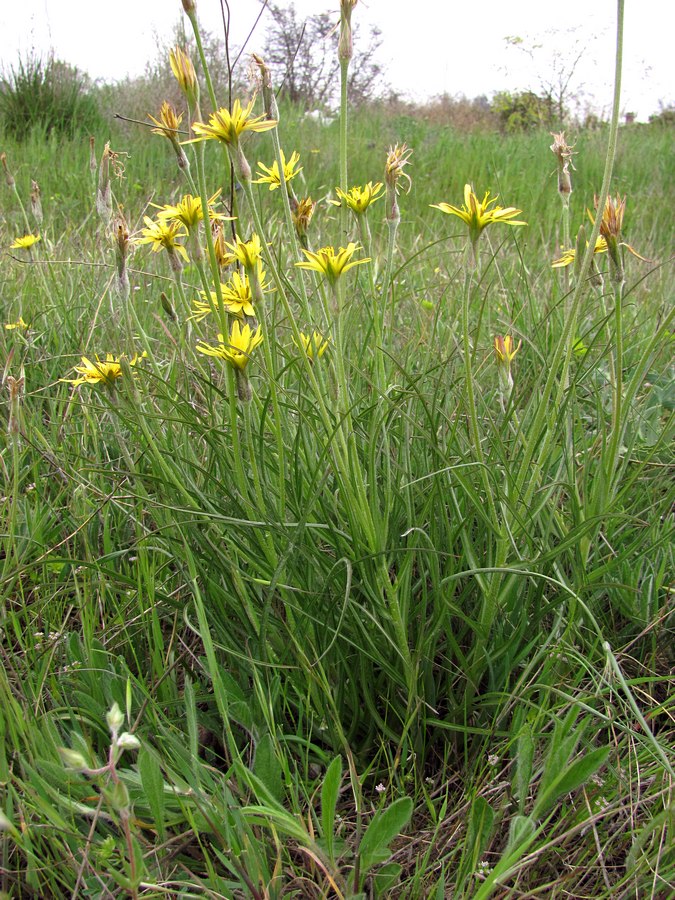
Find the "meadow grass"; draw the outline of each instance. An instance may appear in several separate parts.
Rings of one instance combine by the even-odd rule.
[[[1,141],[15,185],[2,184],[2,247],[30,231],[42,236],[30,250],[6,250],[2,272],[4,324],[26,323],[1,332],[7,433],[3,447],[0,756],[0,889],[10,896],[340,897],[672,896],[675,881],[672,835],[672,301],[670,278],[672,140],[665,128],[621,129],[611,191],[628,197],[623,237],[646,261],[621,248],[626,284],[598,253],[601,277],[550,267],[561,254],[561,207],[550,135],[458,134],[405,115],[393,119],[373,108],[324,127],[281,105],[278,128],[241,141],[252,167],[298,149],[303,169],[290,186],[318,203],[304,238],[291,228],[283,188],[249,183],[231,146],[243,187],[234,192],[237,222],[223,224],[225,240],[259,234],[269,291],[260,299],[251,267],[255,321],[263,337],[244,369],[197,351],[231,332],[222,286],[241,267],[217,268],[213,235],[198,227],[184,268],[139,244],[145,216],[187,194],[230,197],[230,160],[217,141],[186,145],[188,180],[167,140],[140,128],[95,136],[98,161],[106,139],[113,141],[110,214],[87,140]],[[392,245],[394,186],[367,210],[369,228],[327,202],[337,186],[383,181],[387,149],[404,142],[414,151],[396,197],[401,216]],[[527,228],[490,224],[478,239],[478,266],[467,253],[467,227],[430,204],[461,204],[466,182],[519,210]],[[570,219],[575,236],[603,183],[607,130],[578,135]],[[313,250],[357,244],[352,259],[371,258],[331,280],[296,267],[304,241]],[[72,386],[73,367],[110,353],[113,380]],[[497,335],[523,341],[508,372],[493,348]],[[31,177],[40,182],[44,220],[35,222],[27,200]],[[310,360],[300,337],[316,330],[330,343]],[[192,315],[201,290],[213,308],[200,321]]]

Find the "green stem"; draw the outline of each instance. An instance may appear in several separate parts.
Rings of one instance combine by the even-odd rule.
[[[555,422],[561,408],[568,382],[568,375],[574,348],[577,321],[585,284],[593,259],[595,244],[600,232],[601,215],[597,215],[588,243],[570,305],[570,310],[565,319],[562,336],[555,349],[549,364],[548,375],[538,403],[530,431],[530,438],[522,459],[516,482],[516,495],[522,496],[521,507],[527,510],[539,485],[539,479],[556,433]],[[625,0],[617,0],[617,25],[614,94],[603,180],[597,207],[603,210],[609,190],[617,144],[620,106],[624,11]]]

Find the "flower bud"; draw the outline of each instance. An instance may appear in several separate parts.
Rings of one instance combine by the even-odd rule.
[[[106,721],[109,728],[112,733],[117,733],[123,724],[125,717],[118,704],[115,701],[106,715]]]
[[[140,749],[141,743],[137,737],[131,733],[127,732],[123,732],[118,738],[116,744],[119,749],[124,750],[135,750]]]

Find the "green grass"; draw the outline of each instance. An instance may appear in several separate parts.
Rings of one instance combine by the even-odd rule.
[[[616,443],[616,324],[612,286],[585,286],[573,342],[583,341],[541,408],[547,379],[570,318],[564,275],[550,267],[560,248],[560,208],[549,135],[456,134],[410,117],[388,118],[372,110],[349,123],[349,184],[381,180],[388,145],[405,141],[413,148],[411,193],[403,194],[390,298],[379,306],[388,244],[382,200],[369,210],[373,262],[346,273],[339,324],[321,280],[298,270],[278,191],[252,186],[266,234],[265,267],[276,288],[257,310],[265,335],[248,368],[254,400],[240,403],[227,365],[194,352],[197,338],[214,344],[218,318],[188,323],[186,306],[202,288],[197,266],[184,268],[179,289],[164,254],[133,250],[129,300],[115,293],[111,229],[97,218],[88,141],[2,140],[18,193],[2,183],[2,246],[37,225],[21,213],[33,178],[40,182],[45,216],[32,256],[6,252],[2,273],[4,323],[23,317],[30,328],[1,331],[5,375],[25,378],[17,436],[8,433],[2,449],[2,668],[0,672],[0,889],[11,896],[350,897],[629,896],[669,897],[675,889],[672,807],[672,300],[669,264],[672,146],[667,129],[632,128],[621,131],[612,189],[628,197],[624,239],[650,261],[625,256],[620,440]],[[172,203],[188,190],[167,141],[143,131],[125,137],[111,125],[95,142],[129,154],[112,191],[134,231],[154,204]],[[287,156],[297,148],[305,169],[293,188],[320,201],[308,233],[311,248],[346,245],[339,211],[322,201],[339,182],[339,124],[321,127],[284,108],[278,132]],[[481,274],[466,281],[464,224],[428,206],[443,200],[458,205],[466,181],[521,209],[528,228],[489,227],[481,238]],[[606,134],[579,134],[571,218],[574,235],[602,182]],[[82,356],[140,352],[149,355],[111,389],[63,384]],[[141,747],[114,754],[108,772],[84,776],[62,747],[79,753],[79,769],[105,766],[112,737],[106,716],[114,705]],[[510,399],[501,395],[492,339],[499,333],[521,338]],[[229,193],[229,167],[219,147],[205,146],[207,191]],[[302,358],[293,336],[314,327],[332,336],[331,348],[312,366]],[[270,134],[251,135],[244,148],[250,163],[273,161]],[[236,233],[248,237],[255,223],[241,192]],[[468,400],[466,312],[474,402]],[[162,291],[177,312],[176,323],[162,310]],[[378,310],[384,314],[383,343],[377,346]],[[201,151],[189,148],[195,175]]]

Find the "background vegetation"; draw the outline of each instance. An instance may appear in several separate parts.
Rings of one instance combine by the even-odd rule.
[[[201,285],[195,259],[176,280],[162,255],[133,249],[130,299],[115,292],[114,241],[95,204],[104,142],[114,149],[113,197],[136,236],[155,204],[174,203],[188,190],[168,143],[142,126],[112,118],[155,116],[170,87],[150,74],[139,88],[94,91],[99,112],[85,125],[80,116],[40,117],[19,127],[18,103],[2,102],[7,180],[0,185],[3,324],[0,334],[7,432],[0,459],[4,475],[0,700],[0,889],[10,896],[306,897],[671,896],[675,888],[673,844],[672,439],[672,140],[668,126],[623,128],[611,188],[628,199],[623,238],[647,260],[626,256],[621,442],[612,456],[617,327],[604,256],[597,256],[606,281],[585,286],[568,370],[560,368],[561,402],[542,404],[552,362],[565,339],[574,276],[550,268],[562,248],[561,212],[547,120],[525,130],[487,128],[498,110],[446,97],[420,111],[395,103],[364,106],[351,116],[348,146],[350,184],[382,180],[387,147],[404,141],[413,149],[410,193],[398,195],[402,214],[382,346],[375,339],[389,241],[382,201],[369,211],[372,262],[345,274],[347,301],[336,333],[321,279],[307,278],[308,322],[292,237],[286,229],[279,191],[255,185],[255,206],[266,227],[265,267],[281,274],[262,311],[265,344],[249,363],[254,401],[238,404],[229,369],[194,352],[197,339],[214,342],[216,328],[188,319]],[[308,120],[303,105],[281,103],[279,132],[287,157],[297,148],[303,168],[293,188],[319,202],[308,235],[312,248],[364,238],[326,202],[339,182],[339,123]],[[428,207],[443,200],[459,206],[466,181],[522,210],[528,228],[491,227],[482,235],[482,269],[469,288],[470,356],[481,452],[473,442],[463,326],[467,290],[464,224]],[[574,235],[602,182],[606,137],[603,128],[576,132],[571,217]],[[82,356],[145,352],[148,356],[109,389],[65,384]],[[524,343],[513,364],[514,393],[503,395],[492,340],[507,333]],[[205,147],[209,191],[231,195],[230,165],[219,146]],[[298,327],[332,334],[332,346],[311,367],[293,341]],[[3,86],[5,99],[55,75],[38,63]],[[245,143],[250,163],[273,161],[273,138],[263,133]],[[254,224],[242,191],[235,191],[237,233],[247,238]],[[30,251],[7,248],[29,229],[42,238]],[[41,206],[30,202],[32,180],[39,183]]]

